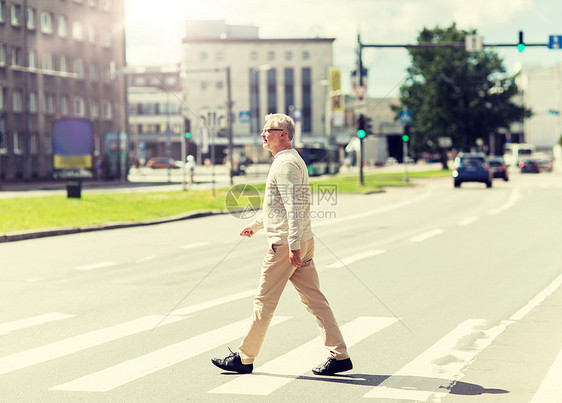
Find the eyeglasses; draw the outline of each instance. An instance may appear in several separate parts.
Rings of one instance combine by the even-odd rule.
[[[282,131],[280,132],[284,131],[284,129],[276,128],[270,128],[268,129],[263,129],[262,132],[265,132],[270,133],[268,132]]]

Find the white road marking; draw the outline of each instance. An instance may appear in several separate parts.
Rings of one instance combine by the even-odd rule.
[[[339,218],[332,219],[314,223],[314,228],[327,225],[333,225],[339,222],[346,222],[350,220],[357,219],[361,219],[370,216],[387,212],[413,203],[423,199],[431,195],[434,192],[430,189],[424,193],[418,196],[405,200],[395,203],[391,205],[376,209],[360,213],[354,214]]]
[[[553,364],[546,375],[533,399],[532,399],[530,403],[558,402],[562,399],[562,384],[560,381],[562,378],[562,348],[556,358]]]
[[[480,319],[471,319],[463,322],[432,346],[385,381],[364,395],[365,398],[396,399],[425,401],[434,394],[442,397],[448,393],[448,387],[455,381],[463,377],[462,370],[467,365],[499,335],[511,322],[505,321],[487,330],[483,329],[487,322]]]
[[[42,277],[34,277],[36,278],[31,278],[26,280],[26,282],[37,282],[42,280],[44,278]]]
[[[149,256],[139,259],[135,261],[135,264],[139,264],[152,260],[156,258],[156,256],[152,255],[150,256]]]
[[[19,320],[0,324],[0,334],[8,334],[14,331],[19,330],[30,327],[41,325],[47,323],[70,318],[75,316],[69,314],[54,312],[52,312],[41,315],[37,316]]]
[[[173,312],[176,315],[186,315],[194,313],[217,306],[226,303],[230,302],[247,297],[255,295],[256,291],[255,289],[242,292],[224,297],[219,298],[194,305],[181,309],[179,309]]]
[[[104,261],[105,262],[100,262],[88,265],[85,265],[76,267],[76,270],[85,271],[93,270],[98,269],[105,268],[113,266],[117,264],[116,262]]]
[[[244,335],[248,327],[248,320],[245,319],[224,327],[216,329],[171,345],[103,370],[52,388],[51,390],[80,391],[106,392],[160,370],[164,369],[234,340]],[[273,317],[271,326],[286,321],[290,317]]]
[[[488,212],[489,215],[494,215],[506,210],[512,207],[517,201],[520,195],[520,189],[517,187],[512,190],[512,191],[509,198],[508,199],[504,204],[497,208],[489,211]]]
[[[327,353],[322,346],[322,338],[318,337],[275,359],[255,369],[253,374],[243,375],[212,390],[208,393],[240,394],[247,395],[267,395],[309,371],[315,366],[325,361]],[[397,318],[377,317],[360,317],[340,327],[349,348],[362,340],[396,322]]]
[[[426,240],[441,234],[445,232],[443,229],[438,228],[426,232],[416,236],[412,238],[411,239],[412,242],[422,242]]]
[[[192,249],[197,248],[211,244],[208,242],[197,242],[191,244],[181,245],[180,248],[187,249]]]
[[[110,327],[94,331],[17,353],[0,358],[0,375],[5,374],[77,352],[128,336],[145,331],[153,329],[156,323],[161,320],[161,316],[154,315],[142,317],[134,320]],[[174,323],[187,317],[170,316],[162,324]]]
[[[477,221],[481,218],[477,216],[472,216],[474,217],[468,217],[462,220],[458,223],[458,225],[463,226],[465,226]]]
[[[555,291],[557,290],[562,283],[562,273],[556,279],[532,299],[529,302],[510,317],[510,320],[517,321],[521,319],[531,311],[531,310],[539,305],[549,296]]]
[[[384,250],[370,250],[343,258],[327,266],[327,268],[337,268],[344,267],[344,265],[349,265],[360,260],[375,256],[387,252]]]

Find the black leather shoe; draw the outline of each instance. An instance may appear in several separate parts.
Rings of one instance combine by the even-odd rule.
[[[350,358],[345,359],[341,360],[337,360],[331,356],[322,366],[313,369],[312,372],[316,375],[332,375],[336,373],[347,371],[352,369],[353,367],[352,363]]]
[[[223,359],[214,358],[210,360],[214,365],[224,370],[229,371],[235,372],[243,374],[251,373],[253,370],[253,364],[243,364],[240,357],[238,352],[233,352],[229,349],[231,352],[231,354]]]

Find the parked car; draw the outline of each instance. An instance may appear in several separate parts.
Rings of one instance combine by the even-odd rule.
[[[532,158],[538,161],[540,171],[543,172],[552,172],[553,166],[553,161],[552,157],[545,153],[535,153],[536,154]]]
[[[164,168],[178,169],[180,168],[176,162],[176,161],[171,158],[161,157],[152,157],[154,158],[150,158],[146,165],[151,168],[155,169]]]
[[[454,182],[454,187],[459,188],[463,182],[478,182],[485,183],[488,188],[492,187],[492,174],[485,154],[481,153],[459,153],[454,162],[454,168],[452,174]]]
[[[534,159],[527,159],[519,162],[519,167],[521,171],[521,173],[540,173],[540,166],[538,161]]]
[[[492,157],[488,159],[488,163],[492,172],[492,178],[501,178],[505,181],[509,181],[508,171],[507,167],[503,158],[504,157]]]

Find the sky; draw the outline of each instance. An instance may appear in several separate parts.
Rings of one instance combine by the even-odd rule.
[[[363,44],[414,44],[422,28],[449,27],[454,21],[459,29],[476,29],[483,38],[483,44],[504,43],[517,43],[519,30],[524,31],[524,41],[528,43],[547,43],[549,35],[562,35],[562,1],[556,0],[276,0],[125,0],[127,56],[129,66],[156,65],[169,65],[181,61],[181,40],[184,35],[186,20],[225,20],[227,24],[258,25],[261,38],[283,38],[324,37],[336,38],[333,46],[334,66],[342,69],[344,91],[351,92],[350,73],[355,64],[355,51],[359,32]],[[410,61],[407,51],[402,48],[391,49],[369,48],[363,50],[363,63],[369,70],[367,96],[374,97],[398,96],[398,90],[405,77]],[[514,48],[496,48],[509,73],[514,73],[521,64],[527,68],[562,64],[562,50],[552,50],[545,47],[528,47],[521,53]]]

